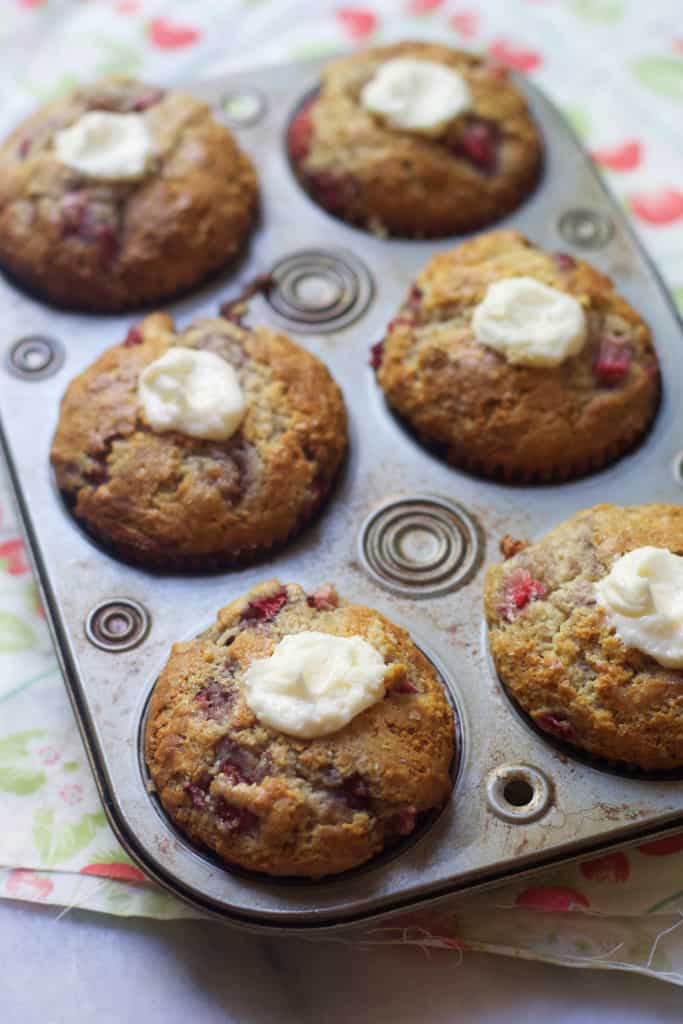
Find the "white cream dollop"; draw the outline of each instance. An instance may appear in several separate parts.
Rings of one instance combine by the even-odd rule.
[[[439,63],[417,58],[404,57],[389,60],[381,65],[374,76],[362,89],[360,99],[363,106],[372,113],[380,116],[393,128],[432,135],[442,130],[447,123],[471,106],[472,100],[466,81],[458,72]]]
[[[582,305],[573,297],[526,275],[501,280],[489,285],[484,298],[475,308],[472,319],[472,327],[477,341],[500,352],[512,364],[535,366],[555,366],[582,350],[586,337],[586,320]]]
[[[175,430],[192,437],[214,440],[225,440],[234,434],[241,422],[247,407],[235,369],[215,353],[178,346],[171,348],[163,355],[145,367],[138,380],[138,399],[148,424],[156,432]]]
[[[683,668],[683,557],[661,548],[646,546],[631,551],[617,559],[607,576],[594,585],[597,603],[605,610],[607,618],[624,644],[648,654],[660,664],[670,668]]]
[[[276,646],[270,657],[252,662],[244,676],[244,695],[248,704],[263,723],[284,733],[306,739],[327,735],[340,729],[365,709],[381,700],[385,693],[384,681],[386,666],[380,653],[370,644],[359,636],[341,637],[316,631],[305,631],[285,636]]]
[[[64,164],[90,177],[109,180],[133,180],[143,175],[156,149],[143,113],[119,113],[95,110],[87,112],[69,127],[56,133],[55,146],[58,159]]]

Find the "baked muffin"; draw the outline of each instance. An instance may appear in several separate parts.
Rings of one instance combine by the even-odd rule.
[[[511,557],[489,570],[484,594],[492,659],[508,693],[542,730],[590,755],[650,771],[681,769],[683,757],[683,507],[656,504],[624,508],[603,504],[577,514],[529,546],[506,538],[501,547]]]
[[[303,105],[294,118],[288,132],[288,153],[296,175],[311,197],[333,215],[381,234],[421,238],[442,237],[471,230],[498,220],[520,204],[532,190],[539,175],[543,144],[522,96],[510,82],[506,71],[473,55],[433,43],[407,42],[359,52],[334,62],[324,71],[319,91]]]
[[[649,329],[637,313],[617,294],[609,278],[569,254],[545,252],[514,230],[490,232],[433,257],[419,276],[395,319],[388,325],[386,339],[373,348],[371,361],[387,400],[426,444],[435,446],[453,463],[483,476],[525,481],[557,481],[590,473],[619,457],[641,439],[654,418],[659,398],[659,368]]]
[[[233,258],[250,232],[256,215],[258,188],[254,168],[225,127],[214,120],[208,107],[194,97],[114,76],[82,88],[43,107],[16,128],[0,149],[0,264],[20,282],[55,304],[96,311],[113,311],[159,301],[188,288]]]
[[[193,841],[216,852],[225,862],[273,875],[321,877],[356,867],[412,832],[421,814],[443,804],[452,786],[449,771],[454,752],[454,716],[434,668],[411,641],[407,633],[370,608],[345,603],[329,585],[307,595],[299,585],[270,580],[220,610],[215,623],[195,640],[176,644],[156,684],[150,704],[145,743],[148,768],[162,804],[172,821]],[[348,702],[348,693],[365,698]]]
[[[282,334],[263,328],[251,330],[223,319],[200,318],[178,333],[168,315],[153,314],[131,329],[123,344],[108,349],[70,384],[63,399],[51,454],[57,485],[81,525],[120,558],[158,570],[227,568],[288,538],[313,516],[326,498],[347,447],[346,413],[341,393],[323,363]]]

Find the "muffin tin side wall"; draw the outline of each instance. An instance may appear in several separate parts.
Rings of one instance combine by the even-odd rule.
[[[240,144],[259,164],[263,196],[262,223],[236,276],[225,274],[169,309],[183,327],[193,316],[211,314],[257,274],[278,267],[287,299],[287,274],[311,262],[342,290],[359,288],[364,302],[326,321],[292,321],[290,309],[255,298],[249,320],[287,327],[294,338],[325,361],[342,388],[350,413],[351,453],[346,471],[321,518],[269,561],[227,575],[158,577],[123,565],[89,542],[54,494],[46,456],[66,382],[126,333],[131,317],[81,317],[44,308],[0,280],[0,318],[8,356],[17,340],[36,336],[56,339],[65,358],[39,377],[0,372],[4,436],[13,464],[69,686],[109,813],[123,841],[146,870],[185,898],[231,920],[273,927],[311,928],[389,911],[634,835],[655,832],[683,816],[683,795],[676,784],[610,776],[572,760],[528,729],[511,710],[488,664],[482,629],[482,588],[485,565],[498,559],[497,544],[502,534],[533,537],[581,508],[605,499],[625,504],[647,500],[680,501],[677,437],[683,436],[679,325],[649,263],[636,246],[617,206],[606,196],[593,168],[557,115],[532,87],[521,81],[548,147],[544,178],[526,204],[504,222],[549,249],[568,249],[614,277],[621,292],[651,323],[664,373],[664,398],[652,431],[638,449],[602,473],[574,483],[528,488],[482,481],[445,465],[419,445],[388,412],[368,363],[369,347],[380,338],[412,279],[431,254],[457,242],[383,241],[333,219],[303,194],[290,169],[282,140],[292,111],[317,81],[321,62],[202,82],[192,89],[229,117],[252,111],[237,129]],[[140,768],[137,738],[148,690],[173,641],[197,632],[219,607],[267,576],[311,587],[330,579],[347,598],[373,606],[407,628],[452,681],[461,713],[465,740],[460,779],[444,811],[415,842],[347,877],[294,887],[225,870],[191,851],[153,807]],[[84,626],[96,605],[129,599],[150,617],[146,634],[117,653],[94,645]],[[527,805],[513,802],[526,792],[532,791]],[[445,584],[439,575],[440,559],[446,559]],[[236,103],[251,95],[259,103]]]

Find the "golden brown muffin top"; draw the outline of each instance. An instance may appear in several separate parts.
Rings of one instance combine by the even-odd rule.
[[[56,480],[78,520],[122,557],[161,569],[224,566],[286,537],[315,511],[328,491],[347,447],[346,414],[341,393],[323,363],[284,335],[265,328],[252,330],[220,318],[200,318],[178,333],[170,317],[155,313],[131,330],[123,344],[110,348],[70,384],[64,396],[51,454]],[[226,441],[201,440],[175,431],[154,432],[145,422],[138,399],[138,379],[143,369],[176,345],[214,352],[234,367],[248,406],[240,428]]]
[[[276,875],[327,875],[354,867],[413,830],[419,814],[443,803],[451,787],[449,768],[454,752],[453,714],[435,670],[403,630],[374,610],[344,602],[329,584],[308,595],[299,585],[270,580],[220,610],[215,624],[194,641],[176,644],[153,692],[146,735],[146,755],[150,772],[166,812],[194,840],[214,850],[228,862]],[[241,679],[252,660],[268,657],[282,637],[310,629],[336,636],[361,636],[384,657],[386,696],[336,732],[314,739],[297,739],[263,725],[244,700]]]
[[[583,511],[489,570],[484,594],[492,656],[505,688],[540,727],[554,736],[599,757],[637,766],[647,771],[669,770],[683,767],[683,671],[663,667],[650,656],[621,642],[595,598],[595,583],[606,576],[617,559],[631,550],[651,545],[683,555],[683,507],[655,504],[623,508],[605,504]]]
[[[582,261],[562,253],[553,254],[538,247],[516,230],[492,231],[433,257],[419,275],[407,301],[389,326],[382,350],[377,352],[378,380],[390,402],[426,441],[442,446],[449,460],[487,475],[521,479],[562,479],[594,470],[624,452],[641,436],[653,418],[659,395],[659,369],[649,329],[634,309],[618,294],[609,278]],[[582,306],[587,320],[587,338],[581,351],[554,367],[511,365],[504,356],[476,340],[472,326],[473,311],[493,282],[526,275],[574,297]]]
[[[234,255],[253,223],[257,200],[257,180],[249,159],[240,152],[230,131],[214,119],[207,104],[191,96],[119,77],[110,77],[86,86],[39,109],[16,128],[0,147],[0,262],[18,278],[56,303],[94,309],[118,309],[146,303],[186,287]],[[140,180],[98,180],[60,162],[55,151],[55,134],[75,123],[83,114],[93,110],[138,114],[145,119],[156,150]]]

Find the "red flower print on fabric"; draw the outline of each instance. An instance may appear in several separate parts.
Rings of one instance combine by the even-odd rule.
[[[17,899],[34,900],[42,900],[48,898],[54,887],[52,881],[28,869],[17,868],[11,872],[6,883],[6,895]]]
[[[150,21],[148,28],[148,35],[151,42],[160,49],[173,50],[189,46],[197,42],[201,36],[199,30],[190,25],[176,22],[169,19],[160,17]]]
[[[581,875],[588,880],[596,882],[619,883],[628,881],[630,871],[629,860],[625,853],[619,852],[609,853],[597,858],[583,862],[580,866]]]
[[[370,9],[351,7],[341,7],[334,14],[352,40],[356,41],[364,39],[374,31],[378,22],[377,16]]]
[[[566,887],[539,887],[526,889],[518,895],[515,902],[518,907],[548,911],[564,912],[576,909],[589,907],[589,902],[586,896],[576,890]]]
[[[543,61],[542,55],[537,51],[523,47],[503,38],[498,38],[489,46],[489,55],[493,60],[506,67],[525,73],[533,71],[540,67]]]
[[[642,161],[643,149],[641,143],[635,139],[612,146],[596,150],[591,153],[592,158],[597,164],[613,171],[624,172],[637,168]]]
[[[673,188],[663,188],[659,190],[634,194],[629,197],[629,203],[632,213],[640,220],[652,226],[665,226],[673,223],[683,218],[683,192]]]

